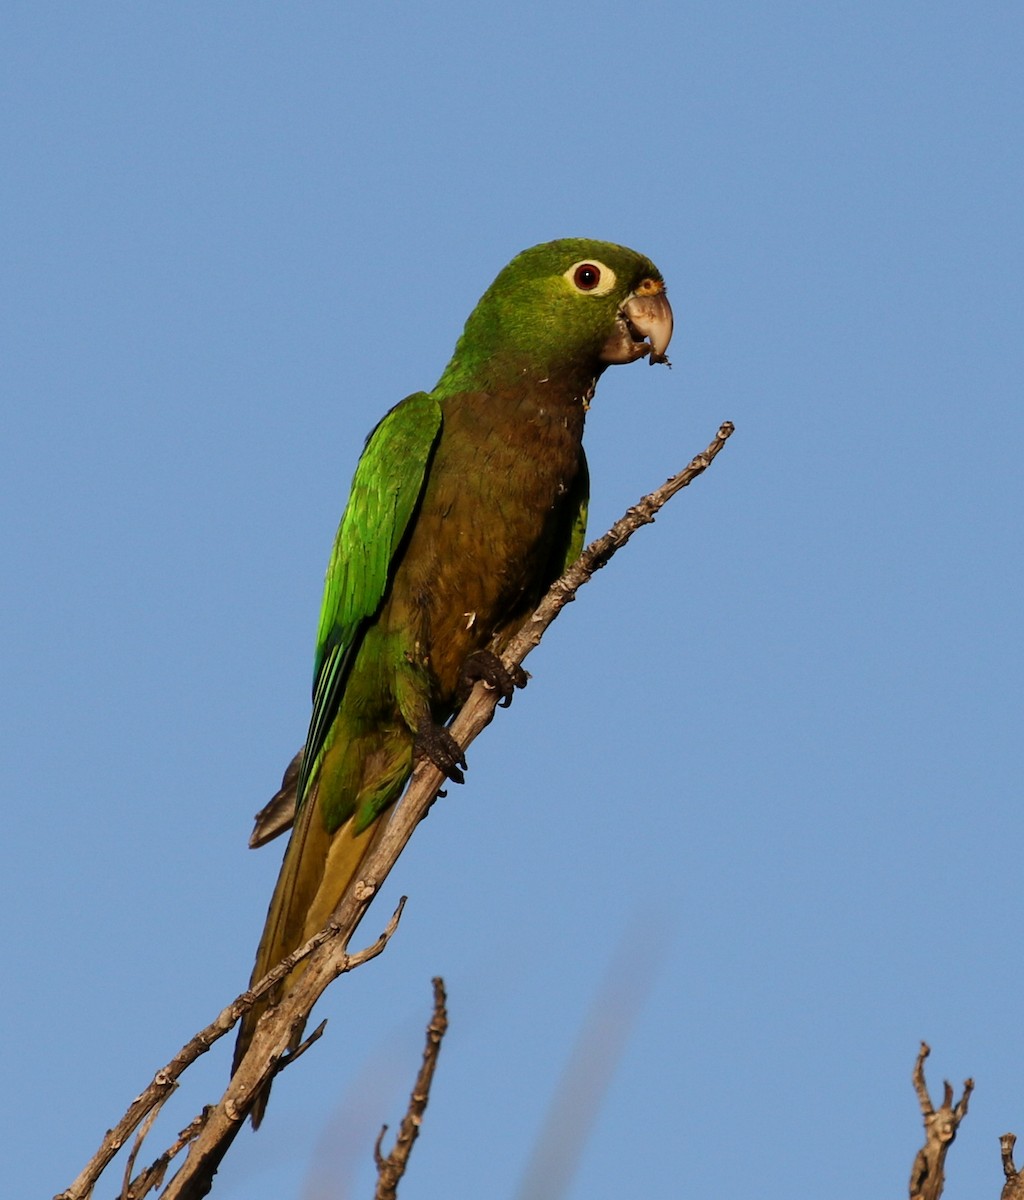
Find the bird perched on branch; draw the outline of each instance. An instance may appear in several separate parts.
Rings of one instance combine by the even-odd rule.
[[[306,744],[286,773],[281,790],[258,820],[251,844],[262,844],[295,820],[253,969],[252,983],[324,926],[357,872],[381,819],[403,790],[419,755],[460,783],[466,761],[446,726],[476,680],[486,679],[507,702],[526,676],[506,673],[498,656],[551,584],[579,554],[584,539],[589,483],[582,443],[584,419],[598,379],[607,366],[639,360],[663,363],[674,325],[661,274],[647,258],[617,244],[574,238],[545,243],[522,252],[497,276],[470,316],[449,363],[433,391],[414,393],[392,408],[366,440],[328,565],[316,646],[312,712]],[[286,979],[275,995],[246,1014],[234,1054],[237,1069],[263,1009],[289,986]],[[257,1126],[267,1102],[264,1091],[251,1113]]]

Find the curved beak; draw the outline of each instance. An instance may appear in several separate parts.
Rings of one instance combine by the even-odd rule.
[[[608,364],[619,364],[633,361],[648,354],[650,363],[668,363],[666,352],[673,333],[673,314],[662,284],[656,280],[644,280],[624,302],[617,315],[614,330],[602,349],[601,361]]]

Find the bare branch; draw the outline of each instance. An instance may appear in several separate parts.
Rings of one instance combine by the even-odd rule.
[[[1012,1133],[1005,1133],[1000,1139],[1002,1162],[1006,1181],[1002,1190],[1000,1200],[1024,1200],[1024,1167],[1018,1172],[1014,1164],[1013,1153],[1016,1140],[1016,1135]]]
[[[944,1102],[937,1110],[933,1107],[924,1077],[924,1063],[930,1052],[930,1047],[922,1041],[912,1077],[924,1120],[925,1132],[925,1144],[915,1157],[909,1187],[910,1200],[939,1200],[944,1186],[944,1163],[947,1151],[954,1140],[960,1123],[966,1114],[969,1100],[974,1084],[972,1078],[965,1081],[963,1094],[956,1106],[952,1107],[953,1087],[948,1081],[944,1082]]]
[[[154,1109],[158,1109],[177,1086],[177,1080],[186,1069],[232,1028],[239,1018],[297,964],[321,946],[339,936],[341,930],[332,922],[276,966],[254,987],[241,994],[208,1025],[191,1039],[166,1066],[157,1071],[148,1087],[131,1104],[123,1117],[104,1137],[97,1151],[69,1188],[56,1196],[53,1200],[87,1200],[97,1180],[126,1141]],[[354,955],[344,955],[345,963],[342,973],[352,970],[380,954],[397,927],[405,901],[403,897],[382,934],[375,943]],[[198,1131],[197,1118],[187,1127],[193,1134],[174,1150],[175,1155]],[[125,1194],[135,1200],[146,1192],[136,1191],[139,1183],[137,1179]]]
[[[448,1028],[446,997],[443,980],[436,976],[433,980],[434,1004],[432,1017],[427,1029],[423,1060],[412,1091],[407,1111],[401,1123],[394,1147],[387,1157],[382,1156],[381,1148],[388,1126],[383,1126],[374,1147],[374,1155],[378,1173],[375,1200],[396,1200],[398,1184],[405,1172],[410,1154],[420,1129],[429,1098],[430,1090],[442,1040]]]
[[[144,1141],[156,1119],[165,1100],[171,1093],[169,1091],[151,1110],[139,1129],[136,1135],[132,1149],[128,1156],[123,1177],[122,1189],[119,1200],[128,1200],[131,1195],[131,1182],[136,1160]]]
[[[125,1175],[126,1183],[122,1195],[122,1200],[140,1200],[149,1193],[162,1185],[168,1166],[183,1148],[196,1137],[206,1119],[208,1109],[204,1109],[185,1129],[180,1132],[175,1140],[153,1163],[128,1183],[128,1170]],[[150,1115],[151,1119],[158,1110],[154,1109]]]
[[[293,1036],[301,1031],[317,999],[334,978],[383,950],[391,930],[363,954],[349,957],[346,945],[421,819],[426,815],[446,780],[429,761],[418,763],[405,794],[392,810],[386,825],[375,837],[354,880],[336,908],[329,926],[269,973],[256,988],[242,995],[188,1044],[135,1101],[70,1188],[54,1200],[87,1200],[97,1177],[151,1109],[172,1087],[184,1069],[230,1029],[243,1013],[304,957],[308,965],[285,997],[261,1017],[247,1053],[218,1103],[205,1110],[189,1149],[187,1159],[163,1192],[163,1200],[195,1200],[208,1194],[217,1168],[262,1086],[296,1056],[287,1054]],[[642,525],[649,524],[665,503],[707,469],[733,431],[733,424],[724,422],[707,448],[678,473],[627,511],[607,533],[588,546],[577,560],[553,586],[502,655],[508,669],[513,670],[539,642],[544,631],[576,593]],[[478,682],[449,729],[460,747],[466,748],[492,719],[498,696],[485,682]]]

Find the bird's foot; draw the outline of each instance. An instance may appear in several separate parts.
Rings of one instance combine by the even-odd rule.
[[[499,693],[499,704],[503,707],[509,707],[516,688],[525,688],[529,677],[527,672],[517,664],[511,670],[507,669],[499,656],[488,650],[478,650],[468,656],[462,668],[457,695],[458,703],[464,703],[476,682],[482,680],[491,688]]]
[[[414,743],[414,754],[427,759],[450,779],[460,785],[466,781],[463,772],[467,765],[463,751],[447,728],[436,724],[427,717],[419,724]]]

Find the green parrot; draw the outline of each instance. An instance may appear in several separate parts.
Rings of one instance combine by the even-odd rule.
[[[432,391],[412,394],[391,409],[370,434],[358,464],[328,566],[316,644],[312,714],[305,746],[288,768],[279,793],[258,818],[251,844],[261,844],[294,822],[252,973],[253,983],[325,925],[358,870],[384,815],[403,790],[417,757],[427,757],[455,782],[463,782],[464,754],[445,727],[477,679],[487,679],[506,705],[525,674],[508,675],[498,656],[550,585],[581,552],[590,486],[582,442],[584,419],[598,379],[608,365],[636,361],[664,362],[674,323],[660,272],[646,257],[616,244],[572,237],[526,249],[502,270],[469,317],[450,362]],[[240,1064],[264,1007],[278,999],[302,967],[242,1019],[233,1065]],[[251,1115],[258,1126],[268,1097],[262,1093]]]

